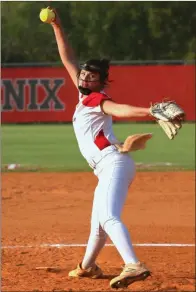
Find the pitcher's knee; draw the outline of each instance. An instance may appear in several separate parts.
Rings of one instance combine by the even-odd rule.
[[[104,230],[107,232],[108,228],[109,229],[116,224],[120,224],[122,223],[120,219],[120,218],[114,216],[110,216],[110,217],[105,218],[100,222],[101,226],[103,229]]]
[[[99,238],[101,239],[105,239],[107,238],[107,234],[106,233],[102,228],[101,226],[94,229],[91,229],[90,236],[93,237]]]

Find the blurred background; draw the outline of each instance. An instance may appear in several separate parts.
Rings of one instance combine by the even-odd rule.
[[[61,64],[53,31],[50,25],[42,23],[39,18],[39,11],[49,5],[56,8],[62,20],[63,27],[81,63],[90,58],[109,58],[111,62],[110,77],[112,81],[107,91],[116,102],[127,103],[138,106],[148,106],[152,102],[160,101],[166,97],[175,100],[185,109],[187,116],[186,122],[174,141],[168,141],[162,131],[150,118],[131,121],[120,122],[114,118],[114,129],[117,136],[123,140],[128,134],[147,131],[155,134],[147,149],[143,152],[133,154],[138,164],[149,164],[173,167],[194,168],[195,162],[194,154],[195,134],[195,97],[196,81],[195,77],[196,43],[196,2],[166,1],[107,1],[70,2],[62,1],[37,1],[29,2],[16,1],[11,2],[1,2],[1,86],[2,158],[3,168],[11,163],[26,167],[71,170],[87,170],[88,167],[79,153],[71,124],[73,114],[77,100],[77,91],[74,87],[66,70]]]
[[[85,60],[93,56],[98,57],[107,56],[114,61],[155,61],[159,60],[182,61],[189,61],[195,59],[196,40],[196,3],[191,1],[114,1],[86,1],[77,2],[73,1],[38,1],[26,2],[21,1],[7,2],[1,2],[2,40],[2,63],[49,62],[59,62],[59,56],[56,47],[55,41],[51,27],[40,22],[39,17],[39,11],[44,7],[51,5],[55,6],[60,14],[63,25],[76,52],[79,60]]]

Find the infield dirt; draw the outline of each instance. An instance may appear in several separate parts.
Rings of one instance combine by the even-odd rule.
[[[113,291],[109,286],[109,280],[120,273],[123,263],[115,247],[105,247],[98,258],[97,262],[104,271],[104,278],[99,280],[81,279],[69,279],[67,275],[69,270],[73,269],[82,258],[86,247],[75,247],[71,246],[62,248],[48,247],[41,247],[42,244],[80,244],[87,243],[90,225],[91,208],[93,199],[93,194],[97,181],[96,177],[91,173],[13,173],[2,173],[2,291],[11,291]],[[195,244],[195,174],[192,170],[184,172],[138,172],[136,178],[129,191],[122,217],[130,232],[133,243],[168,243]],[[141,261],[145,262],[152,272],[152,276],[144,281],[132,284],[126,291],[195,291],[195,247],[186,246],[180,247],[171,246],[165,247],[147,247],[135,246],[136,253]],[[35,270],[38,266],[57,267],[61,270],[57,272],[51,272],[44,270]]]

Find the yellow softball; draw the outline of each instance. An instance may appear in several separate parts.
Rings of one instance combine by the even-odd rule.
[[[45,9],[42,9],[39,16],[41,21],[45,23],[51,23],[55,18],[55,14],[52,10],[48,8],[43,8]]]

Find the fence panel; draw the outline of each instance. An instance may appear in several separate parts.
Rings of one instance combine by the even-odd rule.
[[[70,122],[76,105],[78,102],[78,94],[66,70],[62,67],[38,67],[2,67],[1,94],[2,123],[16,123],[39,122]],[[111,65],[110,78],[111,82],[106,91],[112,98],[116,102],[129,104],[142,107],[149,106],[151,102],[155,102],[160,101],[165,98],[175,100],[184,108],[188,121],[195,121],[195,64],[185,65],[166,65]],[[152,120],[148,117],[136,119],[139,120]]]

